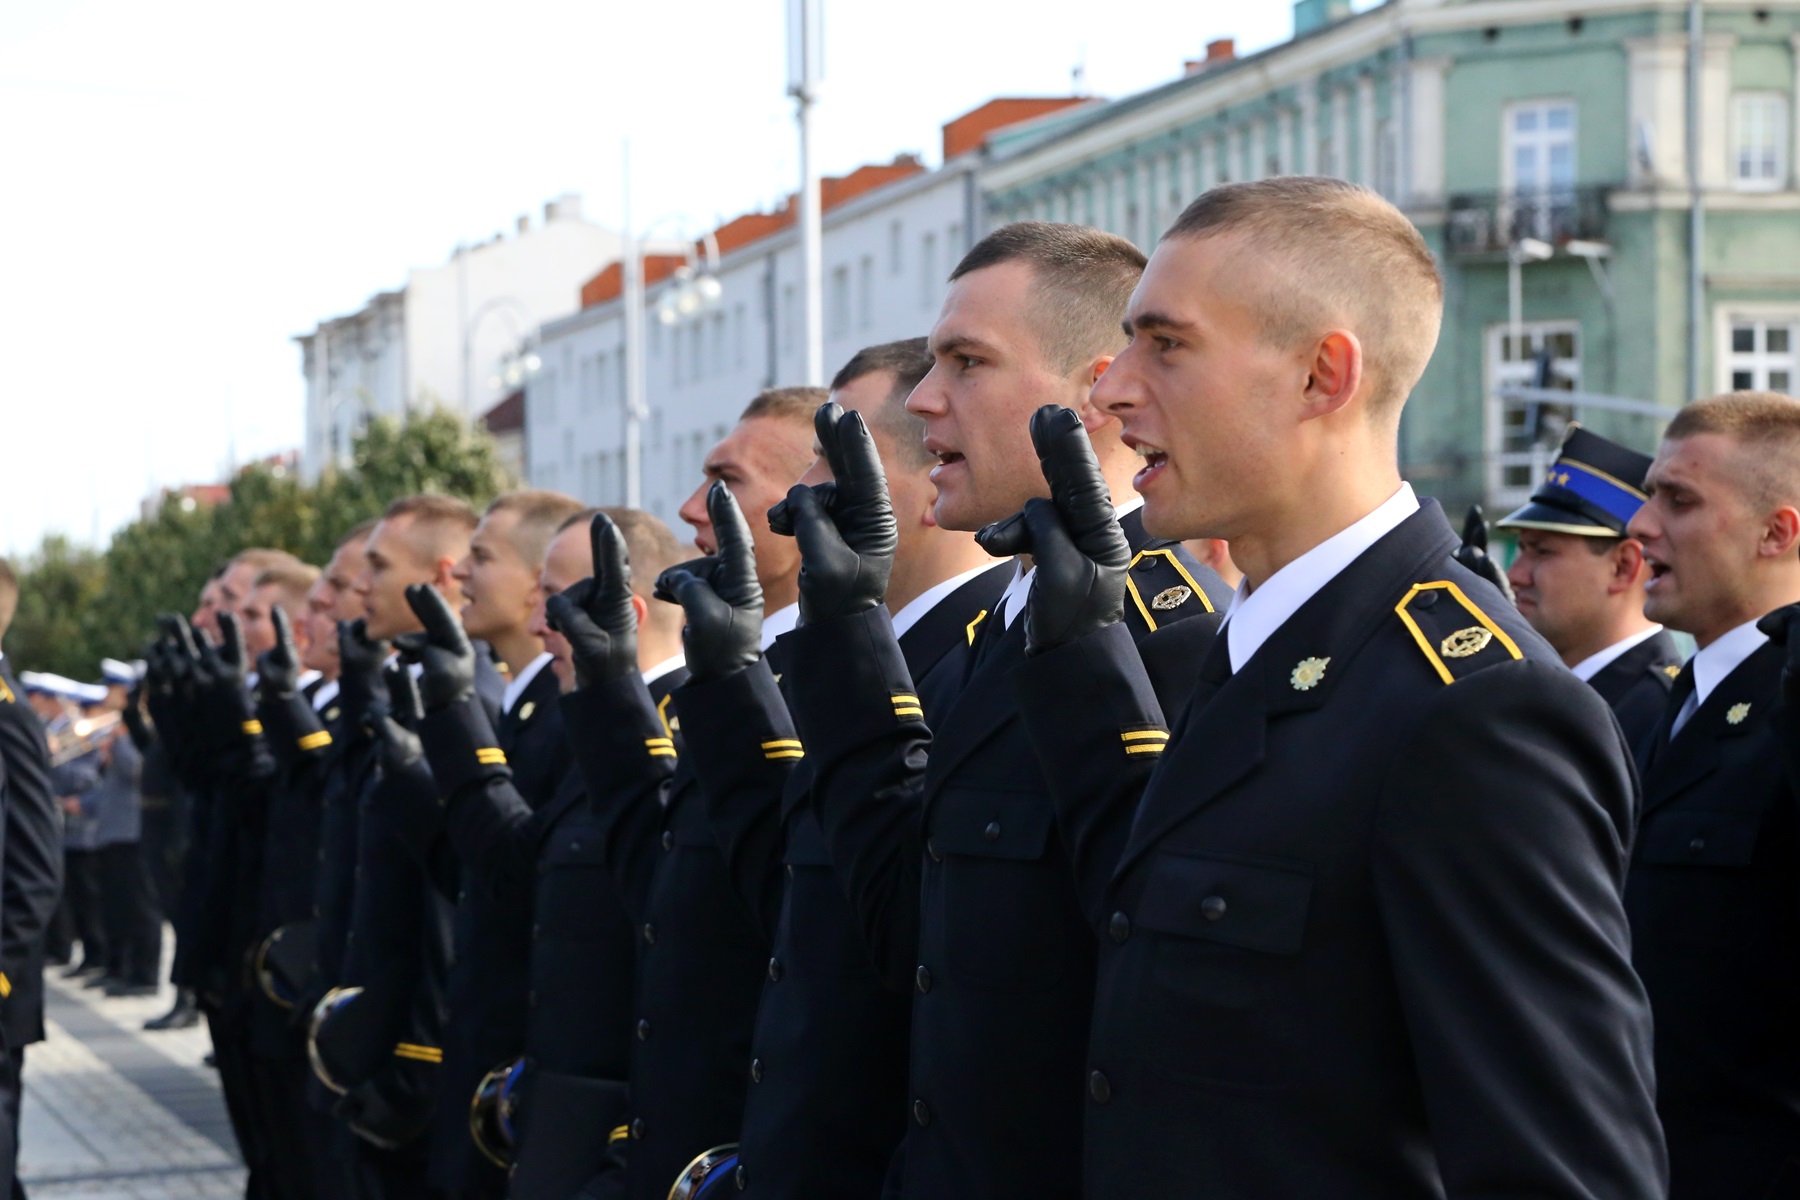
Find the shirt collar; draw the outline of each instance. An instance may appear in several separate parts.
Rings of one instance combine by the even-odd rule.
[[[1769,640],[1757,627],[1754,619],[1731,630],[1696,653],[1693,660],[1696,706],[1704,704],[1713,690],[1749,657]]]
[[[1584,682],[1589,681],[1601,670],[1630,650],[1662,631],[1662,625],[1653,625],[1648,628],[1625,638],[1586,658],[1571,668],[1573,674]]]
[[[661,662],[642,672],[643,681],[647,686],[660,678],[685,665],[685,659],[683,654],[678,654]]]
[[[982,564],[933,586],[903,606],[892,618],[893,633],[897,640],[906,633],[943,600],[967,583],[986,572],[994,569],[995,563]]]
[[[1248,579],[1241,583],[1227,612],[1225,627],[1232,670],[1235,674],[1294,613],[1361,555],[1420,508],[1410,484],[1403,482],[1395,493],[1375,509],[1278,570],[1252,591]]]
[[[509,713],[539,672],[551,662],[553,657],[549,652],[543,652],[526,665],[514,678],[509,681],[503,693],[501,708],[502,713]]]
[[[1025,607],[1036,568],[1025,569],[1022,562],[1016,562],[1014,574],[999,602],[1004,628],[1009,629],[1017,616]]]
[[[1115,504],[1114,509],[1115,519],[1120,519],[1144,506],[1145,502],[1143,497],[1134,493],[1131,497],[1122,502]]]
[[[799,613],[797,602],[764,617],[762,628],[762,649],[766,652],[779,637],[793,630],[797,625]]]
[[[312,697],[312,706],[315,711],[323,711],[338,695],[340,691],[340,681],[335,678],[322,684],[314,693]]]

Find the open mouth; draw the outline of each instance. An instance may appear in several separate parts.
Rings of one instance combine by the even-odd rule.
[[[1649,568],[1649,577],[1645,584],[1646,589],[1654,589],[1663,578],[1671,573],[1671,569],[1669,565],[1653,559],[1646,558],[1646,564]]]
[[[938,461],[938,465],[932,469],[929,476],[934,482],[938,480],[942,472],[963,462],[965,456],[958,452],[946,450],[933,450],[932,452]]]
[[[1135,489],[1141,492],[1165,471],[1168,461],[1167,452],[1144,443],[1140,443],[1132,447],[1144,458],[1144,464],[1134,476],[1133,485]]]

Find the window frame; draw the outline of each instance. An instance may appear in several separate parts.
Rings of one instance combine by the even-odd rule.
[[[1775,192],[1788,189],[1792,167],[1789,160],[1792,99],[1788,93],[1763,89],[1748,89],[1733,92],[1731,97],[1729,134],[1730,184],[1732,190],[1740,192]],[[1744,106],[1751,101],[1767,103],[1774,118],[1771,136],[1773,174],[1767,178],[1743,176],[1742,172],[1744,145]]]

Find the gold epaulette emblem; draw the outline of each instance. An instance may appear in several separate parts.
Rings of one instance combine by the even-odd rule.
[[[1448,658],[1462,658],[1471,657],[1487,647],[1494,635],[1486,628],[1474,626],[1456,631],[1442,639],[1439,648],[1442,655]]]
[[[1301,661],[1291,672],[1290,683],[1296,690],[1307,691],[1317,686],[1322,679],[1330,662],[1330,658],[1309,657]]]
[[[1182,605],[1194,595],[1193,590],[1185,586],[1178,585],[1164,590],[1156,595],[1152,600],[1151,607],[1156,610],[1163,611],[1171,610]]]
[[[532,716],[536,710],[536,705],[534,701],[527,701],[520,707],[519,718],[521,722],[528,721]]]
[[[1746,702],[1741,702],[1732,706],[1726,713],[1726,719],[1729,724],[1735,726],[1741,724],[1749,714],[1751,706]]]

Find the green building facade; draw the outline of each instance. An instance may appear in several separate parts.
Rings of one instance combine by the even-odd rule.
[[[1081,107],[992,139],[981,182],[988,227],[1025,217],[1095,224],[1149,247],[1194,195],[1220,182],[1317,172],[1352,179],[1386,194],[1414,220],[1439,258],[1446,284],[1445,321],[1436,353],[1402,423],[1404,474],[1453,512],[1476,500],[1498,510],[1522,500],[1569,419],[1650,452],[1661,427],[1656,417],[1584,404],[1533,403],[1500,395],[1502,387],[1533,386],[1675,407],[1697,395],[1747,386],[1800,393],[1800,119],[1800,0],[1697,6],[1648,0],[1395,0],[1354,15],[1343,0],[1300,0],[1293,40],[1244,59],[1215,54],[1172,83],[1121,100]],[[1690,271],[1694,199],[1690,161],[1697,165],[1701,206],[1700,272]],[[1512,280],[1517,279],[1519,338],[1513,336]],[[1698,113],[1694,146],[1687,140],[1690,102]]]

